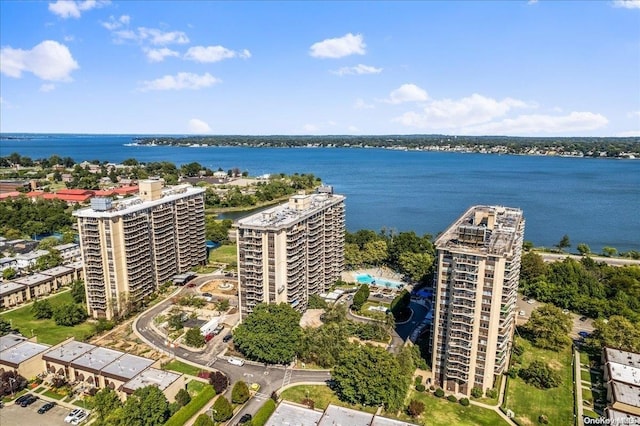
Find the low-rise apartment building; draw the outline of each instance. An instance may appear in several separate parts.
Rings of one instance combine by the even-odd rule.
[[[640,424],[640,354],[611,348],[604,348],[602,360],[604,365],[604,381],[606,385],[608,406],[605,411],[609,420],[618,422],[610,424]],[[625,423],[621,422],[623,419]]]

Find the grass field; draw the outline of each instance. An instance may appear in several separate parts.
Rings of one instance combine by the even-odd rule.
[[[191,381],[187,383],[187,389],[189,392],[191,396],[193,396],[197,394],[206,386],[205,383],[201,382],[197,380],[191,380]]]
[[[537,424],[540,415],[547,415],[550,424],[557,425],[568,425],[573,424],[573,407],[574,403],[573,390],[573,378],[571,361],[572,357],[571,347],[569,347],[558,353],[533,347],[530,342],[524,339],[518,338],[517,342],[524,347],[523,364],[525,368],[534,360],[541,360],[560,372],[562,382],[559,387],[543,390],[527,384],[520,378],[509,379],[507,395],[505,407],[515,412],[516,420],[522,425],[530,425]]]
[[[407,401],[414,399],[421,401],[425,405],[425,409],[422,415],[414,419],[404,413],[400,415],[400,419],[409,422],[432,426],[448,426],[452,425],[461,426],[492,426],[509,425],[506,421],[501,418],[499,414],[492,410],[472,405],[464,407],[458,402],[451,402],[443,398],[437,398],[433,394],[426,392],[419,392],[412,390]]]
[[[34,318],[31,312],[31,303],[21,308],[6,313],[0,314],[3,318],[10,321],[13,327],[18,329],[25,336],[30,337],[35,334],[39,343],[54,345],[61,342],[70,337],[75,337],[76,340],[83,341],[95,333],[95,327],[93,323],[86,322],[70,327],[56,325],[54,319],[43,319],[39,320]],[[70,292],[67,291],[48,298],[52,306],[56,306],[73,301],[72,297]]]
[[[225,263],[231,266],[235,266],[237,262],[237,256],[236,245],[222,245],[215,249],[211,250],[208,259],[209,263]]]
[[[197,376],[200,371],[198,367],[193,366],[176,360],[174,360],[165,365],[163,369],[177,372],[194,376]]]
[[[314,408],[323,410],[330,404],[337,405],[371,413],[375,413],[377,407],[365,407],[358,405],[351,405],[340,401],[333,391],[329,387],[322,385],[300,385],[289,388],[282,392],[281,398],[287,400],[297,403],[302,403],[303,400],[308,398],[314,401]]]

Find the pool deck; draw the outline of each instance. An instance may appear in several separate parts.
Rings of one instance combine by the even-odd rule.
[[[396,281],[404,284],[405,288],[409,285],[402,278],[401,274],[395,272],[388,268],[381,267],[379,268],[360,269],[351,271],[344,271],[342,274],[342,280],[349,283],[357,283],[356,276],[362,274],[366,274],[370,275],[374,277],[385,279],[392,281]]]

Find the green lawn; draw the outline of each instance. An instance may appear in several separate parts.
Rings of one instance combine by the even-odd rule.
[[[584,417],[588,417],[596,419],[602,417],[593,411],[585,409],[584,411],[583,409],[583,415]]]
[[[525,349],[523,356],[523,366],[527,367],[533,360],[541,360],[560,372],[562,383],[559,387],[544,390],[536,388],[525,383],[521,378],[509,379],[505,408],[510,409],[515,413],[516,419],[520,424],[537,424],[540,415],[547,415],[550,424],[565,425],[573,424],[573,407],[574,403],[573,390],[573,378],[571,361],[572,353],[570,346],[558,353],[533,347],[530,342],[524,339],[517,338],[518,343],[522,345]]]
[[[300,385],[298,386],[291,387],[282,392],[281,397],[282,399],[291,401],[297,403],[302,403],[303,400],[307,398],[314,401],[314,408],[324,410],[329,404],[333,404],[371,413],[375,413],[377,407],[365,407],[358,405],[353,405],[340,401],[333,391],[329,387],[322,385]]]
[[[589,371],[581,370],[581,379],[585,381],[590,382],[591,380],[591,375]]]
[[[164,366],[163,369],[167,370],[171,370],[177,372],[194,376],[197,376],[200,371],[200,368],[181,362],[182,361],[173,360]]]
[[[54,319],[45,319],[39,320],[34,318],[31,312],[31,304],[6,313],[0,314],[4,319],[8,320],[12,323],[13,327],[18,329],[24,336],[30,337],[35,334],[39,343],[54,345],[59,343],[70,337],[75,337],[76,340],[83,341],[95,333],[95,325],[89,322],[85,322],[72,327],[60,326],[56,325]],[[56,306],[73,301],[72,297],[70,292],[67,291],[48,298],[52,306]]]
[[[42,395],[43,395],[56,400],[60,400],[66,395],[62,395],[57,393],[50,390],[48,390],[42,393]]]
[[[432,426],[448,426],[452,425],[461,426],[481,426],[508,425],[508,423],[499,416],[495,411],[472,405],[464,407],[458,402],[450,402],[444,398],[437,398],[432,393],[426,392],[419,392],[412,390],[407,401],[414,399],[421,401],[425,405],[425,409],[422,415],[415,419],[403,413],[400,415],[400,419],[409,422]]]
[[[235,244],[231,245],[222,245],[219,247],[210,251],[208,262],[210,263],[225,263],[231,266],[235,266],[237,263],[237,249]]]
[[[197,394],[205,387],[205,383],[201,382],[197,380],[191,380],[191,381],[187,383],[187,389],[189,392],[191,396],[193,396]]]
[[[593,395],[591,390],[590,389],[582,388],[582,395],[583,401],[590,401],[590,402],[593,406]]]

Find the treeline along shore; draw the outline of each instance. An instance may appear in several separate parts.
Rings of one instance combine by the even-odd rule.
[[[387,149],[485,153],[523,155],[554,155],[599,158],[622,158],[635,159],[640,158],[640,137],[546,137],[467,136],[429,135],[396,135],[362,136],[337,135],[331,136],[267,136],[219,135],[217,136],[147,136],[134,138],[134,143],[147,146],[159,145],[164,146],[215,146],[293,148],[307,147],[364,148],[382,148]]]

